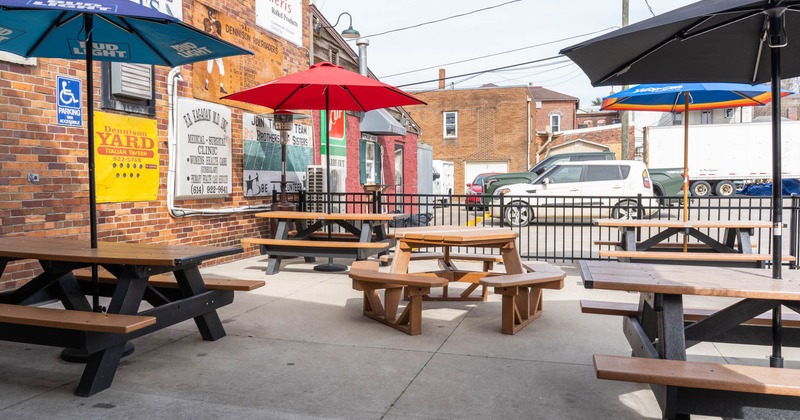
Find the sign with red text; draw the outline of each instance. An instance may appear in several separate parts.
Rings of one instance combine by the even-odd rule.
[[[204,198],[226,196],[232,193],[232,181],[231,110],[224,106],[194,99],[179,98],[177,106],[178,117],[175,122],[178,129],[177,133],[175,186],[176,198]]]
[[[157,120],[96,111],[94,115],[94,122],[96,199],[98,203],[146,201],[156,201],[159,185],[159,165]]]
[[[303,25],[302,0],[255,0],[256,16],[256,25],[299,46],[303,46]]]

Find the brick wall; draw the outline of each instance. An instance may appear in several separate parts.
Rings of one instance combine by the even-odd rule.
[[[56,125],[55,82],[57,75],[68,75],[86,81],[85,64],[81,61],[39,59],[34,67],[0,62],[0,221],[0,235],[26,235],[68,237],[89,241],[89,213],[87,158],[85,121],[83,127],[72,128]],[[241,237],[265,234],[268,229],[267,223],[256,220],[252,213],[176,218],[169,216],[166,205],[168,158],[167,142],[168,130],[168,101],[166,87],[167,68],[156,67],[156,99],[161,174],[157,201],[150,202],[98,204],[98,240],[112,241],[231,246],[239,246]],[[244,198],[242,188],[242,110],[233,108],[232,181],[233,193],[227,197],[201,200],[176,200],[176,206],[194,208],[225,208],[265,204],[264,199]],[[256,26],[252,4],[229,0],[217,0],[213,4],[229,17],[247,25],[254,31],[263,31]],[[284,54],[282,66],[285,75],[308,68],[308,51],[275,36],[275,42],[283,47]],[[37,262],[11,263],[0,281],[0,289],[16,287],[33,276],[38,268]],[[179,95],[190,98],[192,90],[191,64],[181,68],[185,79],[179,89]],[[308,3],[303,1],[304,45],[308,45]],[[192,22],[193,0],[184,0],[184,22]],[[96,62],[94,99],[100,97],[100,65]],[[40,176],[38,184],[29,183],[26,178],[29,172]],[[245,256],[257,255],[257,248],[247,246]],[[208,262],[214,264],[242,257],[233,256]],[[95,109],[103,111],[97,99]]]
[[[472,180],[465,180],[465,161],[508,161],[510,171],[524,171],[529,168],[525,158],[528,148],[528,87],[512,87],[506,88],[493,87],[488,88],[457,90],[441,90],[412,93],[429,104],[424,107],[410,107],[406,109],[422,129],[421,140],[432,146],[434,159],[454,162],[456,194],[462,193],[459,186]],[[458,111],[457,139],[443,138],[443,115],[444,111]],[[535,112],[531,103],[530,112]]]
[[[555,135],[548,148],[546,148],[540,156],[540,160],[548,156],[548,151],[553,147],[578,140],[582,140],[607,146],[615,153],[617,159],[621,159],[621,125],[617,124],[598,128],[572,130]],[[628,156],[634,156],[634,131],[635,127],[632,124],[629,128],[629,147]],[[537,145],[542,145],[547,141],[547,137],[541,135],[537,137]]]
[[[542,107],[536,110],[536,127],[538,131],[545,131],[546,126],[550,125],[550,115],[561,115],[559,131],[571,130],[577,128],[576,113],[576,102],[573,100],[563,100],[565,101],[554,100],[542,101]]]

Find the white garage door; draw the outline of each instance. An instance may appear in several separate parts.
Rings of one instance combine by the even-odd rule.
[[[472,182],[478,174],[491,172],[506,173],[508,172],[508,162],[506,161],[501,162],[495,161],[469,161],[465,163],[465,179],[463,189],[465,192],[467,188],[466,184]]]

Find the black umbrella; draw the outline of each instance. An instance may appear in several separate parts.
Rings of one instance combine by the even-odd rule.
[[[708,0],[689,5],[564,49],[560,51],[578,64],[587,75],[594,86],[652,83],[717,81],[756,84],[771,81],[772,101],[772,148],[773,152],[772,239],[773,254],[772,273],[774,278],[781,278],[782,230],[780,91],[780,78],[800,76],[800,42],[789,43],[800,36],[800,0],[788,1],[766,0]],[[773,365],[779,365],[780,351],[778,346],[773,352]],[[780,325],[780,311],[776,310],[773,316],[776,326]],[[779,334],[779,328],[775,328],[775,334]],[[779,335],[775,341],[779,344]]]

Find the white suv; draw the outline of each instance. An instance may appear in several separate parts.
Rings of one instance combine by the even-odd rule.
[[[566,162],[555,165],[531,183],[512,184],[498,189],[495,193],[492,209],[492,217],[500,218],[500,212],[504,212],[505,222],[517,227],[527,225],[537,218],[588,218],[603,217],[624,218],[636,217],[639,206],[636,196],[650,197],[654,196],[647,168],[643,162],[631,160],[608,160],[604,161]],[[504,204],[501,209],[500,202],[502,197]]]

